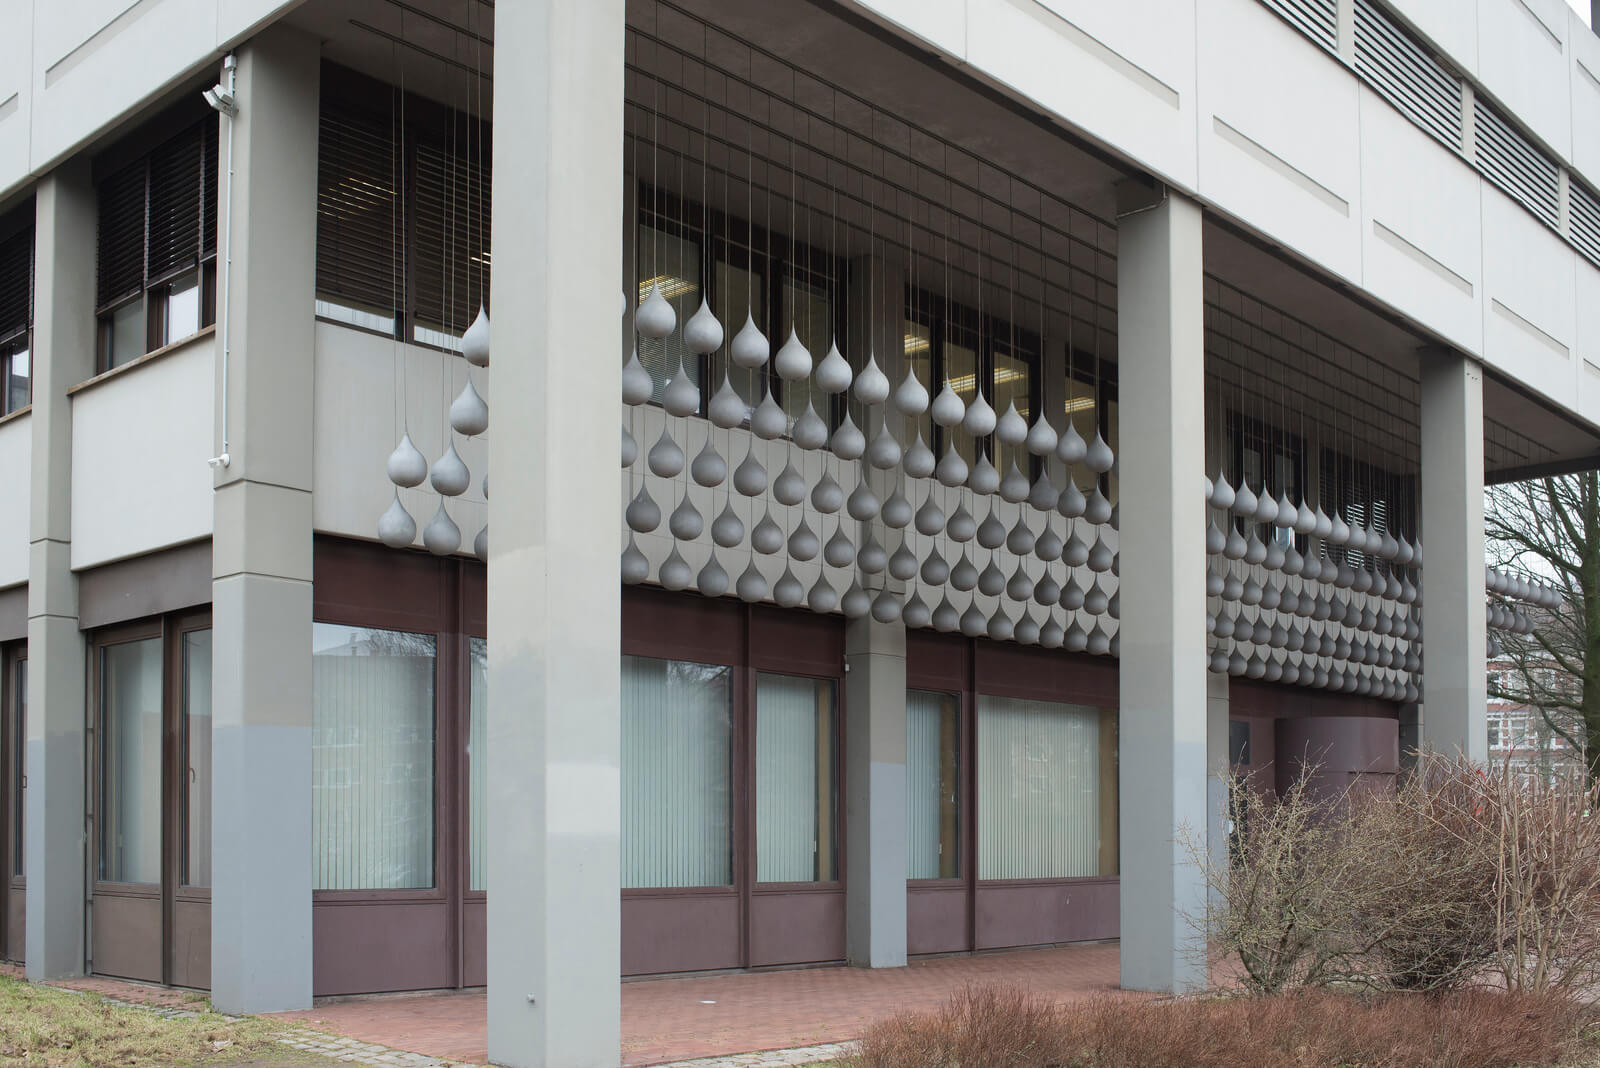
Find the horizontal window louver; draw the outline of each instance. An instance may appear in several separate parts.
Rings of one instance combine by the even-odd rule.
[[[1600,200],[1587,189],[1573,182],[1569,187],[1570,201],[1569,219],[1571,240],[1590,261],[1600,267]]]
[[[114,173],[100,183],[98,190],[97,306],[102,309],[124,298],[141,292],[144,278],[144,257],[146,226],[147,160],[140,159]]]
[[[1462,82],[1442,65],[1369,0],[1356,0],[1354,21],[1355,67],[1358,74],[1407,117],[1453,150],[1462,150]]]
[[[1559,173],[1557,165],[1546,157],[1519,133],[1488,104],[1480,99],[1475,102],[1475,158],[1478,169],[1498,187],[1519,201],[1553,228],[1559,225]]]
[[[401,164],[391,118],[339,108],[324,95],[319,137],[318,227],[316,288],[319,296],[338,302],[392,313],[398,305],[405,265],[399,261],[397,235],[405,223],[397,194]]]
[[[490,200],[486,168],[480,169],[475,160],[467,159],[465,145],[452,153],[424,143],[417,148],[415,167],[416,318],[458,334],[470,324],[480,304],[487,305]]]
[[[29,223],[0,243],[0,340],[4,340],[30,328],[32,320],[33,283],[34,229]]]
[[[181,270],[194,267],[205,256],[214,252],[216,200],[215,196],[217,128],[215,120],[204,120],[158,147],[150,156],[149,221],[146,276],[151,282]]]
[[[1265,4],[1315,42],[1330,51],[1337,52],[1338,44],[1336,0],[1262,0]]]

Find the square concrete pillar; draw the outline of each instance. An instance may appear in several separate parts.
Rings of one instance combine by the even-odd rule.
[[[493,330],[491,374],[498,405],[489,439],[490,498],[488,746],[488,1054],[497,1065],[610,1068],[620,1060],[620,509],[616,487],[621,364],[613,344],[623,326],[622,238],[625,27],[623,0],[520,0],[495,6],[494,184],[510,193],[497,199],[491,284]]]
[[[77,579],[71,570],[71,475],[72,407],[66,391],[95,372],[95,267],[97,204],[86,158],[68,162],[41,180],[36,191],[35,299],[28,608],[29,661],[25,751],[26,974],[35,980],[81,975],[85,965],[86,645],[78,623]]]
[[[212,1001],[223,1012],[259,1012],[309,1007],[312,995],[312,450],[315,251],[320,54],[316,38],[276,26],[252,40],[238,52],[236,120],[222,120],[219,210],[222,214],[219,280],[216,447],[229,461],[216,469],[213,525],[213,844],[211,905]],[[231,138],[233,173],[231,195],[227,175]]]
[[[849,622],[846,629],[845,756],[847,957],[851,965],[876,968],[906,965],[907,909],[906,634],[903,623],[882,624],[868,616]]]
[[[1198,204],[1169,191],[1130,183],[1119,190],[1118,251],[1118,331],[1120,423],[1120,574],[1121,578],[1120,765],[1137,772],[1121,775],[1121,985],[1131,989],[1178,992],[1199,987],[1207,981],[1203,947],[1190,923],[1205,909],[1204,874],[1182,845],[1183,835],[1207,833],[1207,680],[1203,469],[1205,450],[1201,209]]]
[[[1208,671],[1206,677],[1207,810],[1206,833],[1207,855],[1212,871],[1219,872],[1227,869],[1230,823],[1229,798],[1229,782],[1232,771],[1232,754],[1230,744],[1230,678],[1228,674]],[[1215,904],[1215,893],[1208,896]]]
[[[1462,755],[1479,762],[1487,760],[1486,604],[1483,502],[1484,482],[1482,371],[1476,362],[1451,350],[1431,349],[1421,352],[1421,526],[1423,587],[1422,636],[1424,689],[1420,731],[1422,746],[1445,755]]]

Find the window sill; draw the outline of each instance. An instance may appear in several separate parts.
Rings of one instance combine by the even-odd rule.
[[[185,349],[201,341],[213,338],[217,328],[213,325],[203,328],[194,334],[145,354],[127,363],[100,373],[67,389],[67,395],[72,396],[90,389],[125,373],[133,371],[174,353]]]
[[[0,426],[9,422],[31,414],[31,403],[13,411],[0,416]]]

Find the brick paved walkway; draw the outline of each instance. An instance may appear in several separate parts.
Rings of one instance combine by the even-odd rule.
[[[1067,1001],[1117,988],[1119,963],[1117,945],[1109,944],[983,954],[915,962],[907,968],[881,971],[832,967],[623,983],[622,994],[624,1064],[635,1066],[846,1041],[857,1037],[868,1022],[897,1011],[934,1009],[967,983],[999,982]],[[485,1063],[485,995],[479,993],[361,998],[325,1003],[305,1012],[282,1014],[353,1038],[458,1061]]]

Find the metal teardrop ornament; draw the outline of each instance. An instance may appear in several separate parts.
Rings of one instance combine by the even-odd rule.
[[[795,444],[807,451],[812,451],[823,447],[828,442],[828,432],[826,424],[815,411],[809,398],[805,410],[796,420],[791,429],[791,437]]]
[[[838,349],[835,339],[830,345],[829,351],[817,365],[815,379],[817,385],[824,393],[837,394],[849,388],[853,375],[851,368]]]
[[[625,404],[635,406],[649,402],[654,394],[654,381],[651,375],[641,364],[636,347],[622,369],[622,396]]]
[[[953,440],[947,447],[946,453],[939,461],[934,472],[935,476],[941,484],[953,488],[961,486],[966,482],[969,472],[968,465],[956,450]]]
[[[866,453],[868,464],[881,470],[887,470],[899,464],[902,456],[901,447],[890,430],[888,421],[884,420]]]
[[[977,494],[986,496],[995,493],[999,486],[1000,480],[999,474],[985,454],[980,454],[974,463],[968,476],[967,485]]]
[[[451,442],[446,451],[433,465],[430,474],[430,483],[435,491],[444,496],[457,496],[465,492],[470,483],[470,473]]]
[[[981,390],[975,390],[974,400],[967,406],[962,422],[963,427],[973,438],[982,438],[994,431],[997,422],[995,413],[983,395]]]
[[[705,444],[690,465],[690,473],[695,482],[704,487],[714,487],[720,485],[727,477],[727,464],[714,447],[709,433]]]
[[[855,548],[852,541],[845,533],[841,525],[823,546],[823,555],[826,563],[834,567],[846,567],[851,565],[855,558]]]
[[[711,552],[707,562],[697,575],[695,582],[697,588],[702,595],[713,598],[722,596],[727,592],[730,582],[729,576],[718,560],[715,551]]]
[[[664,339],[671,334],[676,324],[676,313],[672,306],[661,293],[658,282],[652,282],[651,289],[635,313],[635,327],[640,336],[654,340]]]
[[[786,381],[798,381],[809,376],[812,369],[812,357],[798,337],[793,324],[789,337],[774,356],[773,363],[779,377]]]
[[[762,517],[751,530],[751,545],[756,552],[766,555],[776,554],[784,545],[784,537],[781,529],[773,519],[770,512],[765,512]]]
[[[767,476],[764,468],[751,451],[735,470],[733,478],[734,486],[740,494],[749,497],[759,496],[767,487]]]
[[[766,337],[754,323],[753,312],[748,312],[746,322],[736,334],[730,345],[730,352],[733,362],[738,366],[749,369],[758,368],[765,364],[770,354],[770,346]]]
[[[724,329],[710,307],[706,298],[702,296],[700,306],[685,324],[683,334],[684,345],[690,352],[701,355],[709,354],[721,347],[724,337]]]
[[[380,517],[377,524],[377,534],[382,543],[391,548],[407,548],[414,542],[417,528],[414,520],[398,499],[398,489],[394,489],[391,504]]]
[[[491,325],[489,316],[481,303],[478,314],[461,337],[461,352],[468,363],[478,367],[485,367],[489,366]]]
[[[750,419],[751,432],[763,440],[772,440],[782,437],[787,429],[787,415],[776,402],[769,385],[762,401],[751,414]]]
[[[847,409],[843,419],[832,435],[830,446],[835,455],[844,460],[850,461],[859,460],[865,451],[866,443],[863,433],[856,427]]]
[[[712,537],[716,544],[724,548],[732,548],[741,544],[745,534],[743,522],[731,508],[731,498],[726,502],[723,510],[712,523]]]
[[[663,562],[658,572],[659,581],[664,588],[673,591],[679,591],[687,588],[692,581],[693,573],[688,563],[683,558],[674,543],[667,558]]]
[[[637,459],[638,446],[636,441],[625,424],[621,428],[621,467],[630,468]]]
[[[924,442],[919,429],[912,443],[905,451],[902,461],[902,467],[906,474],[914,478],[925,478],[934,474],[936,467],[936,461],[932,452]]]
[[[931,417],[936,425],[947,428],[954,427],[963,421],[966,407],[947,379],[942,389],[931,404]]]
[[[787,544],[789,555],[794,559],[804,562],[815,558],[821,547],[819,538],[803,517],[800,523],[790,535]]]
[[[788,565],[773,588],[773,599],[780,607],[789,608],[797,607],[803,601],[805,594],[805,589]]]
[[[1014,457],[1006,474],[1001,480],[998,488],[1001,498],[1010,503],[1020,503],[1028,498],[1029,492],[1031,487],[1026,476],[1022,474]]]
[[[693,414],[699,409],[700,393],[699,385],[689,375],[684,364],[680,360],[676,372],[667,383],[662,392],[662,404],[668,413],[675,416],[685,417]]]
[[[680,541],[692,541],[698,539],[704,529],[704,519],[695,507],[686,493],[669,517],[668,526],[674,538]]]
[[[651,472],[661,478],[673,478],[683,471],[685,458],[683,451],[671,437],[669,429],[664,427],[660,436],[647,455],[647,463]]]
[[[806,497],[806,484],[804,479],[789,461],[773,483],[773,496],[782,504],[791,506],[800,504]]]
[[[403,432],[402,438],[388,458],[386,464],[386,471],[391,482],[399,487],[410,488],[420,485],[428,476],[428,464],[425,457],[413,444],[407,432]]]
[[[489,414],[487,405],[478,393],[469,377],[464,387],[452,403],[449,410],[449,418],[452,428],[458,433],[469,437],[484,433],[488,426]]]
[[[643,486],[625,509],[625,520],[631,530],[641,533],[648,533],[660,526],[661,516],[660,508],[649,494],[648,486]]]
[[[913,516],[913,511],[909,501],[898,486],[883,503],[880,513],[883,522],[889,527],[895,529],[903,529],[911,523]]]
[[[842,488],[829,472],[825,472],[812,490],[811,497],[812,506],[820,512],[827,514],[836,513],[843,506],[845,497]]]
[[[964,500],[958,502],[956,511],[952,513],[946,525],[946,531],[950,538],[958,542],[965,542],[971,540],[975,535],[978,523],[968,510]]]
[[[448,555],[453,553],[460,547],[461,537],[459,529],[448,515],[445,506],[445,501],[441,497],[434,517],[430,520],[423,532],[423,543],[430,552],[436,555]]]
[[[744,421],[748,412],[748,405],[732,386],[730,378],[725,371],[723,384],[713,396],[708,405],[708,417],[715,426],[724,429],[732,429],[740,426]]]
[[[882,404],[889,394],[890,384],[887,378],[880,369],[875,357],[875,353],[871,353],[866,365],[855,378],[853,392],[857,399],[868,406]]]
[[[908,366],[905,377],[900,385],[895,391],[893,399],[893,406],[901,414],[910,417],[917,417],[928,408],[930,401],[928,390],[917,379],[914,369]]]
[[[634,536],[630,534],[628,543],[620,558],[620,569],[622,582],[627,585],[636,585],[643,582],[649,577],[649,561],[638,548]]]

